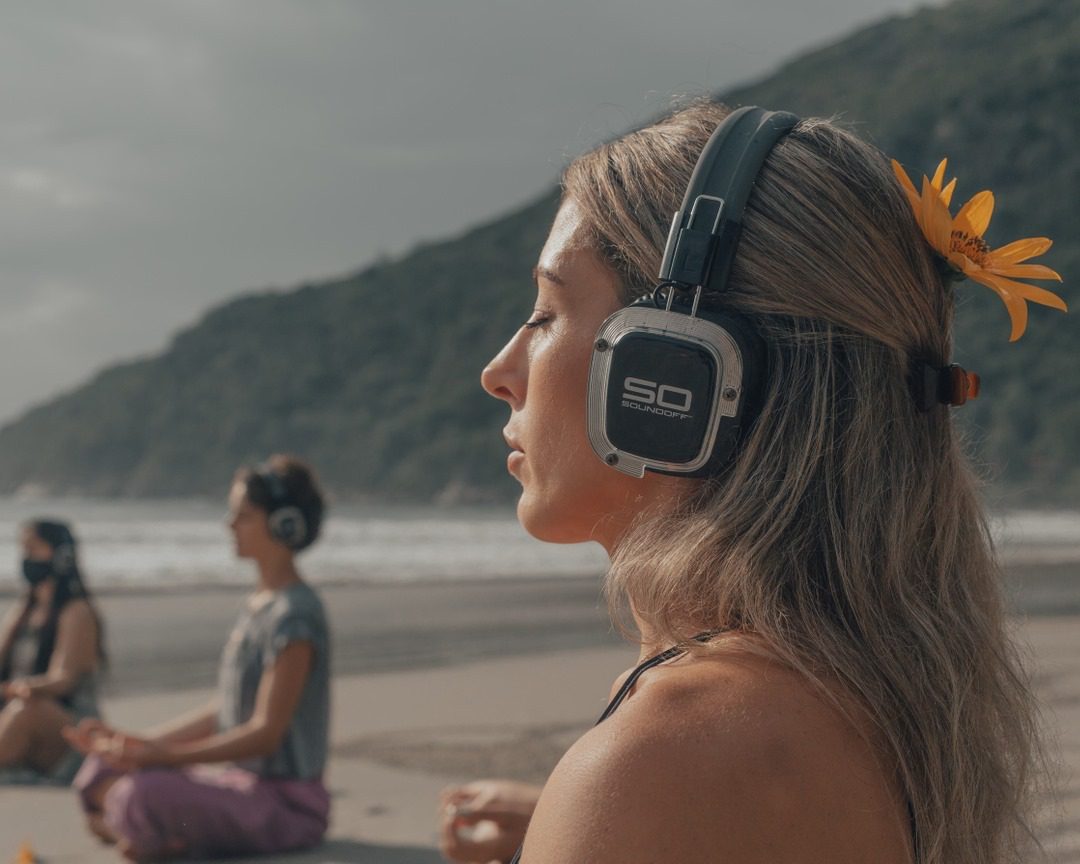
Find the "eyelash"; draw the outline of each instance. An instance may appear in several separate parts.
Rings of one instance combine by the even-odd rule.
[[[540,327],[552,320],[550,316],[540,316],[542,317],[535,318],[525,322],[522,326],[528,329],[535,329]]]

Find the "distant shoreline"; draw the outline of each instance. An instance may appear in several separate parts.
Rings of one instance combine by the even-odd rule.
[[[364,577],[353,578],[331,577],[324,579],[316,577],[308,580],[319,589],[448,586],[467,586],[488,585],[496,583],[514,585],[561,583],[590,580],[599,586],[604,574],[600,571],[580,571],[548,576],[531,574],[518,576],[506,574],[473,577],[425,575],[394,580]],[[91,586],[95,597],[144,597],[196,595],[215,593],[238,596],[246,594],[254,589],[251,580],[241,581],[194,580],[177,583],[108,584]],[[21,589],[10,585],[0,585],[0,602],[21,596]]]
[[[565,572],[552,575],[504,573],[469,577],[455,574],[443,576],[427,574],[394,578],[329,576],[321,579],[316,571],[310,581],[321,589],[369,589],[400,587],[504,586],[555,585],[586,581],[599,586],[605,571],[597,569]],[[1006,574],[1007,587],[1024,591],[1031,584],[1045,583],[1048,578],[1064,590],[1070,581],[1075,581],[1075,604],[1061,614],[1080,613],[1080,546],[1025,546],[999,549],[999,559]],[[207,594],[242,595],[253,589],[250,579],[219,580],[198,578],[180,582],[96,583],[91,575],[90,584],[96,596],[102,598],[136,598],[197,596]],[[9,601],[23,593],[19,583],[0,584],[0,604]],[[1055,614],[1045,610],[1034,614]]]

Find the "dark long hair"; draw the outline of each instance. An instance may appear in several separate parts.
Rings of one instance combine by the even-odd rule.
[[[64,607],[73,600],[83,599],[88,602],[96,624],[98,660],[104,663],[106,658],[103,621],[95,606],[92,596],[83,579],[78,563],[77,542],[68,524],[58,520],[36,519],[25,523],[25,528],[46,543],[54,551],[66,546],[70,551],[70,561],[63,571],[53,575],[56,585],[46,620],[40,631],[37,654],[33,668],[33,674],[44,674],[47,670],[55,647],[59,618]],[[0,680],[7,680],[11,673],[11,651],[16,635],[34,610],[35,600],[32,588],[28,587],[14,627],[0,647]]]

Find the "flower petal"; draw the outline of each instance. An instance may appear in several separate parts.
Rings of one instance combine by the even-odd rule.
[[[974,279],[976,274],[983,272],[983,269],[962,253],[953,251],[948,257],[948,260],[956,266],[967,276]]]
[[[891,163],[895,174],[905,192],[914,212],[918,214],[920,207],[918,194],[912,182],[900,164],[895,159],[891,159]]]
[[[1059,296],[1048,290],[1029,284],[1015,281],[996,274],[986,273],[987,279],[993,279],[998,287],[1004,288],[1013,294],[1035,303],[1067,312],[1066,302]]]
[[[1003,263],[1018,263],[1043,254],[1052,247],[1052,240],[1044,237],[1028,238],[1016,240],[990,252],[993,261]]]
[[[995,291],[1003,301],[1009,314],[1011,322],[1010,342],[1018,340],[1026,329],[1028,315],[1025,301],[1011,292],[1008,286],[1009,280],[1005,280],[976,268],[976,270],[967,274],[973,279],[985,285]]]
[[[931,246],[943,256],[948,256],[950,249],[951,231],[954,224],[948,210],[936,192],[932,189],[929,179],[924,176],[923,181],[921,208],[919,218],[920,224],[927,239]]]
[[[940,192],[942,188],[947,162],[947,158],[943,158],[936,169],[932,181],[932,185],[934,189]]]
[[[991,257],[990,266],[984,268],[996,275],[1019,278],[1053,280],[1061,282],[1062,278],[1057,272],[1046,266],[1037,264],[1000,264]]]
[[[968,271],[969,267],[978,269],[976,265],[960,252],[950,251],[946,258],[947,263],[951,265],[956,270],[965,275],[969,275]]]
[[[972,236],[982,237],[989,225],[994,207],[994,200],[993,193],[987,189],[978,193],[966,202],[956,216],[955,223],[956,228]]]
[[[941,192],[940,196],[944,204],[948,207],[950,206],[953,194],[955,190],[957,182],[957,178],[953,178],[945,187]]]

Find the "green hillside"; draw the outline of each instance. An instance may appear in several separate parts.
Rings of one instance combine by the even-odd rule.
[[[555,208],[555,191],[527,207],[451,240],[417,248],[399,260],[380,263],[348,278],[302,286],[292,292],[255,294],[219,307],[182,334],[159,356],[115,367],[0,430],[0,493],[37,483],[52,492],[122,495],[220,494],[234,466],[280,449],[310,456],[337,494],[393,500],[476,500],[510,496],[516,487],[505,475],[500,429],[506,411],[478,388],[478,371],[531,309],[529,273]],[[946,154],[960,179],[959,200],[989,186],[999,202],[989,238],[994,245],[1022,236],[1047,234],[1058,242],[1044,260],[1067,277],[1062,293],[1080,312],[1080,205],[1080,0],[964,0],[884,22],[791,63],[764,81],[722,95],[729,101],[787,108],[805,115],[836,115],[913,169],[929,170]],[[1080,380],[1073,372],[1080,359],[1080,319],[1034,306],[1026,338],[1009,346],[1006,310],[988,290],[964,283],[957,356],[984,376],[984,397],[961,412],[999,499],[1050,504],[1080,503]]]

